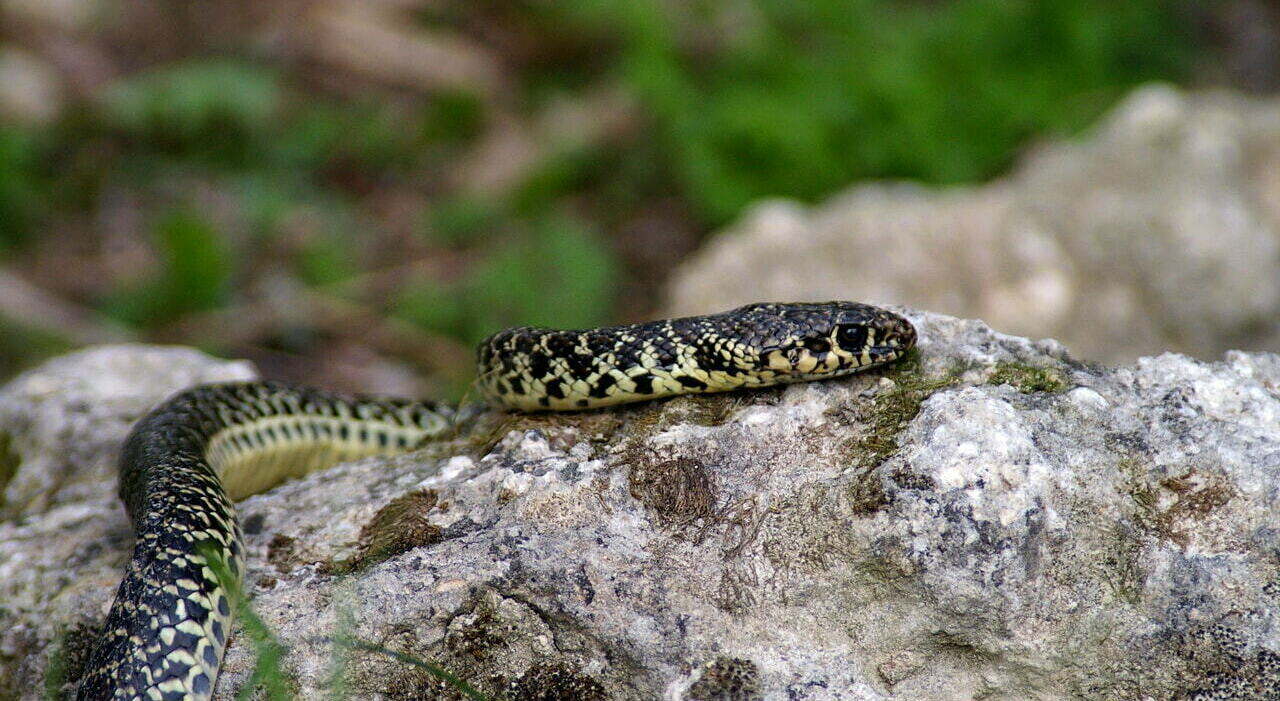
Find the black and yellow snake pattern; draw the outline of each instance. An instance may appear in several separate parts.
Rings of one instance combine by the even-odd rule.
[[[262,491],[282,481],[347,459],[412,450],[452,429],[457,413],[450,407],[424,401],[369,399],[264,381],[194,387],[169,399],[139,421],[127,439],[120,460],[120,493],[136,532],[136,546],[77,695],[83,701],[112,700],[197,701],[211,697],[232,624],[230,603],[207,558],[216,556],[237,579],[243,571],[241,536],[232,501]],[[896,360],[915,344],[916,332],[906,319],[885,310],[849,301],[817,304],[755,304],[719,314],[581,331],[519,327],[493,335],[479,346],[478,387],[491,408],[519,410],[582,410],[685,393],[716,392],[840,376]]]

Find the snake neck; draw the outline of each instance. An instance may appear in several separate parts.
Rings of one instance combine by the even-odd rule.
[[[879,308],[849,301],[812,304],[752,304],[723,313],[580,331],[525,327],[504,330],[482,342],[478,350],[478,386],[490,406],[526,411],[581,410],[682,394],[717,392],[837,377],[894,361],[915,344],[915,330],[905,318]]]

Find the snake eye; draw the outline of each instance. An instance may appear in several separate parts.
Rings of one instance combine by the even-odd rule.
[[[847,350],[856,350],[861,348],[865,345],[866,339],[866,327],[861,325],[842,325],[837,328],[836,338],[841,347]]]
[[[807,339],[804,343],[804,347],[811,352],[816,353],[824,353],[830,351],[830,342],[826,339]]]

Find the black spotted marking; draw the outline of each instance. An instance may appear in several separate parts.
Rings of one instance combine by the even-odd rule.
[[[226,641],[224,628],[222,622],[215,620],[212,625],[212,633],[216,641],[219,645],[223,645]]]
[[[635,385],[634,393],[643,394],[652,394],[654,390],[653,388],[654,376],[647,374],[632,378]]]
[[[187,697],[186,693],[182,691],[165,691],[161,693],[161,701],[186,701]]]
[[[545,392],[549,397],[557,399],[562,399],[566,398],[565,388],[565,383],[559,379],[555,379],[548,381],[545,385]]]
[[[693,353],[693,358],[700,368],[709,373],[714,372],[722,372],[730,374],[740,373],[740,368],[735,364],[731,355],[720,347],[712,344],[700,344]]]
[[[529,377],[540,380],[548,375],[550,371],[550,363],[548,358],[544,353],[536,352],[529,355]]]
[[[690,376],[682,375],[676,378],[681,385],[686,388],[696,390],[705,390],[708,386],[706,382]]]
[[[191,665],[181,661],[167,658],[164,661],[164,668],[159,676],[161,680],[172,678],[184,679],[191,670]]]
[[[208,676],[203,673],[198,673],[191,681],[192,690],[198,694],[207,694],[211,693],[211,684]]]
[[[575,380],[585,380],[592,375],[595,369],[595,363],[594,356],[588,353],[575,352],[566,357],[566,361],[569,371]]]
[[[575,405],[581,408],[586,408],[590,402],[586,399],[578,399]]]
[[[598,378],[596,382],[591,388],[588,395],[595,398],[605,398],[609,396],[608,390],[616,384],[617,380],[612,374],[606,373]]]
[[[523,380],[517,376],[512,376],[509,380],[511,391],[516,394],[524,394],[525,390]]]
[[[532,353],[535,347],[534,335],[531,333],[521,333],[525,329],[513,329],[510,333],[516,334],[513,346],[516,353],[523,354],[528,354]]]
[[[540,406],[545,407],[549,407],[550,401],[548,397],[544,396],[538,398],[538,402]]]
[[[675,339],[665,336],[654,343],[655,356],[654,361],[658,366],[669,369],[673,368],[677,365],[679,358],[678,346]]]
[[[571,333],[561,332],[549,334],[546,338],[545,345],[550,354],[557,357],[566,357],[573,354],[577,335]]]
[[[217,609],[220,615],[225,616],[230,616],[230,608],[228,600],[225,595],[219,594],[217,597]]]
[[[591,355],[598,357],[603,356],[615,350],[618,344],[617,340],[613,335],[598,333],[588,333],[584,335],[585,344],[590,351]]]
[[[199,638],[198,636],[178,630],[174,630],[173,647],[180,649],[195,649]]]
[[[202,622],[208,619],[209,609],[200,603],[186,598],[185,605],[189,616],[193,621]]]

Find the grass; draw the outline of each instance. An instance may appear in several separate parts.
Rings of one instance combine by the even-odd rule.
[[[186,208],[173,210],[163,215],[153,226],[153,239],[163,261],[162,268],[156,276],[132,286],[115,290],[103,304],[104,310],[109,316],[133,326],[147,326],[174,319],[184,314],[216,308],[226,303],[230,289],[232,265],[223,241],[215,227],[196,211]]]
[[[424,671],[442,681],[467,698],[473,701],[490,701],[490,697],[480,692],[461,679],[440,666],[413,656],[402,653],[377,645],[355,639],[338,637],[331,639],[334,644],[347,649],[376,653]]]
[[[267,701],[293,701],[296,697],[291,688],[291,684],[281,665],[286,650],[252,607],[244,594],[238,577],[232,574],[216,548],[206,544],[197,550],[202,554],[221,586],[227,594],[234,615],[248,639],[256,660],[253,673],[237,694],[237,699],[251,699],[256,690],[261,688]]]
[[[269,701],[294,701],[297,697],[292,688],[293,684],[283,667],[283,658],[287,651],[254,609],[245,595],[238,579],[230,571],[214,548],[206,547],[201,550],[223,589],[227,592],[234,615],[248,641],[255,659],[254,671],[249,680],[242,685],[236,699],[260,698],[254,694],[261,688],[263,697]],[[347,662],[342,656],[345,649],[376,653],[425,671],[473,701],[489,701],[490,698],[442,667],[428,661],[352,637],[344,633],[327,638],[335,645],[335,662],[332,666],[339,688],[345,681],[343,675]],[[61,670],[51,665],[51,672]],[[348,620],[343,627],[351,625]]]
[[[500,328],[523,325],[581,328],[597,325],[609,318],[610,293],[620,272],[612,254],[580,219],[561,212],[527,220],[507,219],[508,240],[489,247],[483,259],[458,279],[444,282],[424,279],[405,289],[394,306],[394,315],[432,331],[456,338],[471,346]],[[442,214],[450,221],[451,240],[475,225],[473,220],[490,221],[491,214],[461,204],[462,209]]]

